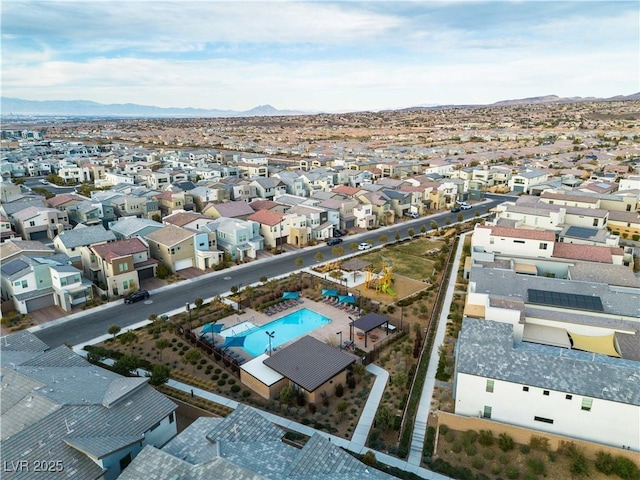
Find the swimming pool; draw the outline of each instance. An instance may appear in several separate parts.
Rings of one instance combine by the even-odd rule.
[[[307,333],[331,322],[330,319],[306,308],[303,308],[274,321],[246,332],[243,348],[253,356],[258,356],[269,350],[269,337],[265,332],[274,332],[271,341],[271,347],[272,349],[299,337]]]

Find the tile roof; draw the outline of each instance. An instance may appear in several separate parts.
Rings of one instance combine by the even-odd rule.
[[[276,207],[283,205],[271,200],[255,200],[251,202],[250,201],[249,205],[254,211],[265,210],[269,210]]]
[[[0,343],[2,347],[1,366],[3,387],[0,391],[0,405],[2,409],[2,453],[4,458],[17,458],[32,463],[44,459],[54,459],[63,462],[66,476],[85,479],[98,479],[104,472],[88,455],[100,458],[144,438],[143,434],[175,410],[176,405],[147,384],[145,378],[124,378],[110,371],[96,367],[64,346],[41,354],[41,349],[47,347],[31,333],[24,331],[4,337]],[[2,478],[33,478],[33,472],[3,472]],[[38,478],[60,479],[60,472],[39,473]],[[7,362],[16,358],[15,353],[25,353],[23,361],[8,366]],[[11,351],[18,348],[25,348],[23,352]]]
[[[182,242],[194,236],[195,232],[172,225],[168,225],[147,235],[147,239],[166,246],[172,246]]]
[[[60,232],[57,236],[62,243],[67,248],[72,248],[82,246],[89,246],[96,243],[115,241],[116,238],[113,232],[107,230],[101,225],[73,229]]]
[[[336,349],[308,335],[275,353],[263,362],[268,366],[308,391],[312,392],[352,364],[356,359],[353,355]]]
[[[137,237],[128,239],[120,240],[104,244],[95,245],[90,248],[100,257],[107,261],[141,252],[147,252],[148,250],[147,246]]]
[[[163,480],[169,478],[178,478],[188,480],[208,480],[212,478],[261,480],[265,479],[316,480],[373,480],[394,478],[384,473],[368,467],[318,433],[314,434],[301,450],[282,441],[284,431],[276,427],[257,410],[241,404],[237,409],[224,419],[206,418],[202,416],[160,450],[147,446],[120,475],[119,480]]]
[[[55,208],[70,202],[76,203],[88,200],[89,198],[75,194],[60,194],[46,200],[46,204],[50,207]]]
[[[561,258],[590,261],[593,262],[607,263],[611,264],[613,262],[612,255],[612,251],[611,247],[576,244],[562,242],[558,242],[554,244],[552,257],[557,258]]]
[[[582,351],[525,342],[513,342],[513,325],[500,322],[464,318],[456,349],[456,368],[457,372],[580,395],[640,406],[640,370],[637,362]]]
[[[254,209],[247,202],[241,201],[232,201],[230,202],[213,204],[213,205],[220,216],[225,217],[232,218],[244,216],[248,216],[254,213]]]
[[[214,218],[198,213],[184,211],[186,212],[179,212],[171,214],[166,216],[162,219],[165,224],[170,224],[182,227],[190,223],[200,219],[210,220]]]
[[[281,223],[285,217],[285,215],[281,213],[270,210],[260,210],[247,217],[247,220],[253,221],[264,225],[273,226],[277,225]]]
[[[515,238],[536,240],[554,242],[555,240],[555,232],[548,230],[537,230],[518,228],[514,228],[502,226],[493,226],[479,225],[475,228],[482,229],[489,229],[492,235],[499,237]]]

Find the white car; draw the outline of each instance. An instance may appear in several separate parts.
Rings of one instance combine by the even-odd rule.
[[[465,203],[460,205],[462,210],[468,210],[472,208],[473,207],[469,204],[468,204]]]
[[[358,244],[358,250],[368,250],[372,248],[371,244],[365,242]]]

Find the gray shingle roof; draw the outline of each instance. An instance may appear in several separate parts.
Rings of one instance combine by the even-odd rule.
[[[61,232],[58,236],[59,239],[66,248],[73,248],[81,246],[87,246],[99,243],[113,241],[117,240],[114,233],[105,229],[102,225],[74,229]]]
[[[355,362],[356,358],[350,354],[332,347],[312,337],[307,335],[290,345],[275,353],[264,361],[266,365],[289,379],[309,392],[313,391]]]
[[[487,320],[464,319],[456,350],[456,368],[457,372],[579,395],[634,405],[640,405],[640,372],[637,362],[569,349],[525,342],[513,342],[513,325]]]
[[[33,334],[27,330],[23,330],[3,337],[0,342],[0,352],[11,351],[20,351],[43,352],[48,349],[48,345],[43,342]]]

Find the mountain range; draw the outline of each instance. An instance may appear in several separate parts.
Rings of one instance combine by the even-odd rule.
[[[172,118],[181,117],[202,118],[275,116],[309,115],[319,113],[290,110],[280,110],[270,105],[262,105],[246,111],[192,108],[161,107],[133,104],[102,104],[86,100],[64,101],[53,100],[47,101],[37,101],[6,97],[0,97],[0,110],[3,116],[44,116],[87,117]],[[640,100],[640,92],[631,95],[606,98],[584,97],[560,97],[552,95],[500,101],[489,105],[444,105],[424,104],[398,110],[402,111],[440,108],[466,108],[484,106],[502,106],[553,103]]]

